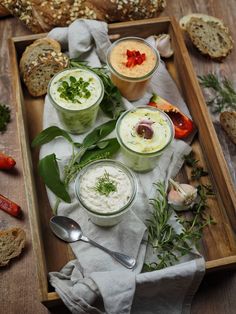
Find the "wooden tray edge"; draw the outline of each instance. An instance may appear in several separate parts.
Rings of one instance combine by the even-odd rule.
[[[35,262],[37,270],[37,274],[39,285],[40,299],[45,300],[48,294],[47,287],[48,286],[46,270],[46,265],[44,256],[43,243],[40,232],[40,223],[39,216],[37,208],[37,199],[35,186],[33,178],[33,170],[30,149],[30,145],[28,139],[28,134],[25,122],[26,121],[24,109],[21,103],[23,103],[23,96],[20,81],[16,53],[14,44],[14,40],[10,38],[8,41],[9,52],[11,63],[11,70],[13,79],[14,99],[16,107],[16,115],[18,135],[19,139],[22,157],[25,190],[27,203],[28,207],[28,213],[31,232],[33,248],[34,252]],[[36,258],[41,255],[44,258]]]

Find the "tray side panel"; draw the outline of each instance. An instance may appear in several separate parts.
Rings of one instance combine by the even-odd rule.
[[[172,18],[172,30],[174,42],[174,48],[177,55],[182,55],[182,59],[175,58],[176,67],[178,68],[180,82],[183,93],[195,122],[197,124],[199,135],[199,140],[204,151],[204,156],[206,157],[208,166],[210,169],[220,196],[227,211],[232,228],[236,233],[236,225],[232,223],[236,222],[236,196],[234,188],[222,150],[209,114],[199,85],[190,60],[178,23]]]
[[[45,253],[43,249],[43,245],[41,235],[37,203],[37,197],[35,192],[35,188],[32,167],[31,153],[29,147],[27,127],[25,123],[26,121],[26,114],[23,106],[21,105],[24,103],[19,77],[17,58],[16,52],[13,39],[12,41],[10,38],[8,43],[11,62],[11,68],[13,80],[13,88],[15,92],[15,98],[17,119],[17,123],[19,139],[22,153],[23,165],[23,169],[25,184],[25,190],[27,199],[28,207],[28,212],[30,223],[33,247],[35,255],[38,279],[39,283],[40,299],[43,300],[47,299],[47,273],[45,261]]]

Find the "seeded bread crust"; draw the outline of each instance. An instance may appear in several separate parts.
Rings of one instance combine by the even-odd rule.
[[[72,23],[75,19],[80,18],[94,19],[109,22],[132,20],[154,17],[166,7],[166,0],[102,0],[49,0],[45,1],[37,0],[2,0],[1,4],[22,21],[30,29],[35,33],[46,32],[55,27],[62,27],[67,26]]]
[[[225,111],[220,114],[220,122],[223,128],[226,132],[234,144],[236,144],[236,111],[231,112],[229,111]]]
[[[207,55],[211,58],[220,61],[228,55],[232,51],[233,47],[233,41],[231,36],[230,36],[228,28],[224,26],[219,25],[216,21],[210,21],[206,22],[201,19],[194,17],[192,17],[186,25],[186,30],[191,39],[193,43],[203,55]]]
[[[27,65],[26,69],[23,73],[23,79],[28,90],[31,95],[37,97],[46,94],[49,81],[56,73],[68,67],[69,61],[68,57],[64,54],[60,52],[58,53],[54,51],[48,51],[50,52],[43,53],[38,56],[37,59],[28,64]]]
[[[4,17],[10,15],[10,14],[9,10],[8,10],[0,4],[0,17]]]
[[[36,60],[39,55],[46,52],[53,51],[57,52],[61,52],[61,47],[59,43],[59,42],[49,38],[42,38],[33,42],[33,44],[29,45],[24,52],[21,58],[20,63],[20,72],[22,75],[26,71],[27,67],[32,61]]]
[[[206,22],[210,22],[211,21],[215,22],[219,25],[223,27],[225,27],[222,20],[219,19],[215,17],[204,14],[197,13],[193,13],[183,16],[179,21],[179,22],[181,29],[186,30],[186,26],[188,22],[189,22],[191,18],[197,18],[202,20]]]
[[[26,237],[25,231],[23,229],[19,228],[11,228],[13,229],[9,229],[0,231],[0,267],[5,266],[9,263],[10,259],[11,259],[18,256],[21,252],[25,245]]]

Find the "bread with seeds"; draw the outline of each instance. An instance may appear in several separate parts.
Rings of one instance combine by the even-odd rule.
[[[188,22],[189,22],[191,18],[197,18],[201,19],[206,22],[213,21],[222,26],[223,28],[224,26],[223,21],[215,17],[204,14],[198,13],[194,13],[183,16],[179,21],[179,22],[181,29],[186,30],[186,26]]]
[[[16,227],[11,229],[1,230],[0,233],[0,267],[5,266],[8,264],[11,259],[16,257],[20,255],[21,252],[25,245],[26,237],[25,231],[20,228]]]
[[[35,33],[46,32],[55,27],[60,27],[67,26],[72,23],[75,19],[79,18],[94,19],[109,22],[123,21],[132,20],[155,17],[166,7],[166,0],[102,0],[68,0],[70,1],[60,0],[2,0],[1,4],[17,17],[31,30]]]
[[[38,55],[36,59],[28,64],[27,65],[22,74],[23,79],[26,86],[29,92],[33,96],[41,96],[46,94],[49,81],[56,73],[68,67],[69,61],[68,57],[64,54],[60,52],[50,51]]]
[[[32,43],[34,44],[29,45],[24,52],[21,58],[20,63],[20,73],[23,74],[29,64],[33,61],[35,61],[40,54],[51,51],[60,52],[61,52],[61,48],[60,44],[56,40],[45,37],[37,40]]]
[[[192,42],[198,49],[203,55],[206,55],[215,60],[221,61],[224,58],[232,51],[233,47],[233,41],[231,36],[230,36],[228,28],[219,24],[219,23],[211,20],[209,21],[204,21],[202,18],[193,17],[186,23],[186,30]]]

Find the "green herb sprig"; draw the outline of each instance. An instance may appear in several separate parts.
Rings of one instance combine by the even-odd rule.
[[[118,191],[117,190],[117,183],[109,177],[111,176],[109,174],[106,170],[104,174],[104,175],[98,178],[96,185],[94,189],[100,194],[102,195],[109,196],[110,193]]]
[[[55,154],[48,155],[41,159],[39,163],[39,173],[47,187],[57,196],[57,199],[55,205],[52,209],[55,215],[58,207],[62,199],[69,204],[71,200],[67,190],[70,182],[72,182],[80,170],[86,165],[93,161],[106,158],[110,158],[118,151],[120,146],[116,138],[113,138],[104,140],[104,138],[114,130],[115,126],[115,120],[111,120],[105,123],[104,123],[97,127],[86,136],[85,137],[82,143],[73,142],[72,138],[65,130],[61,129],[56,126],[52,126],[44,130],[36,136],[32,143],[33,147],[48,143],[57,137],[62,137],[68,141],[72,146],[72,155],[67,165],[64,166],[62,179],[60,176],[58,163]]]
[[[83,98],[88,99],[91,95],[91,93],[88,88],[90,81],[84,81],[82,77],[81,77],[77,80],[75,77],[71,76],[69,78],[69,82],[64,80],[58,88],[57,90],[60,94],[60,97],[64,99],[73,103],[82,103],[79,99]]]
[[[0,102],[0,132],[4,132],[6,129],[7,125],[10,121],[11,117],[10,116],[10,111],[9,107],[4,104],[1,104]]]
[[[189,155],[185,155],[184,158],[186,165],[189,165],[187,166],[192,167],[191,174],[191,178],[195,180],[199,180],[201,177],[209,175],[208,174],[208,172],[198,165],[199,160],[195,159],[194,154],[192,151]]]
[[[105,66],[99,67],[94,68],[89,66],[86,62],[83,62],[78,59],[71,59],[70,62],[70,66],[73,67],[77,67],[85,69],[88,69],[92,71],[99,76],[102,81],[104,85],[104,96],[102,102],[100,103],[100,107],[105,114],[109,117],[113,119],[117,119],[122,112],[126,110],[125,109],[123,102],[122,97],[119,91],[115,85],[112,82],[110,78],[108,69]]]
[[[230,81],[226,78],[224,77],[221,82],[216,75],[212,73],[202,76],[198,76],[199,80],[200,83],[203,87],[212,89],[215,93],[214,97],[211,100],[207,101],[207,105],[210,106],[213,113],[218,113],[228,109],[231,109],[236,110],[236,92],[234,89],[232,82]]]
[[[205,227],[214,223],[213,219],[209,216],[204,215],[207,207],[207,191],[202,185],[198,187],[198,191],[199,201],[193,206],[192,210],[193,216],[189,220],[184,217],[180,217],[176,220],[183,226],[181,233],[177,233],[173,227],[169,222],[170,217],[172,214],[171,206],[168,204],[164,184],[160,182],[155,185],[156,186],[158,197],[150,201],[154,210],[151,217],[147,222],[148,238],[148,243],[157,255],[157,261],[144,265],[143,271],[152,271],[161,269],[170,266],[179,261],[180,257],[193,252],[192,245],[197,245],[202,236],[202,231]]]

